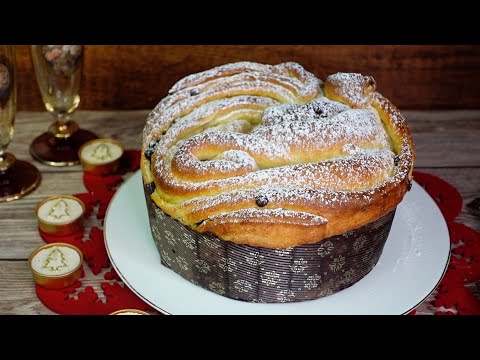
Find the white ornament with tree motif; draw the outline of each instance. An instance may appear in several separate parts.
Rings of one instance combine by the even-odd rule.
[[[66,195],[58,195],[44,200],[37,205],[36,212],[39,224],[39,229],[45,233],[58,236],[64,236],[79,231],[83,230],[83,216],[85,211],[85,207],[82,201],[74,196]]]
[[[57,289],[66,287],[70,285],[80,278],[82,271],[83,255],[80,249],[70,244],[58,242],[47,244],[35,250],[30,257],[29,262],[35,283],[43,287],[53,289]]]
[[[98,175],[104,175],[113,173],[117,170],[120,163],[120,160],[124,152],[124,146],[119,142],[112,139],[103,138],[92,140],[84,144],[79,150],[79,158],[85,172],[89,172]]]
[[[32,268],[39,273],[50,276],[53,275],[63,275],[72,271],[79,265],[81,258],[77,251],[69,247],[63,246],[55,246],[40,250],[32,259]]]

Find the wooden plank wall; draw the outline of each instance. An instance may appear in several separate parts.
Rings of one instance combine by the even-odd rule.
[[[480,109],[480,46],[458,45],[419,45],[345,46],[299,45],[295,46],[227,45],[173,45],[161,46],[139,45],[86,45],[80,110],[133,109],[152,109],[175,82],[185,75],[229,62],[247,60],[274,64],[285,61],[296,61],[321,78],[335,72],[358,72],[374,76],[377,81],[379,91],[389,98],[401,109]],[[19,80],[18,110],[36,111],[44,109],[34,77],[28,45],[21,45],[16,48]]]

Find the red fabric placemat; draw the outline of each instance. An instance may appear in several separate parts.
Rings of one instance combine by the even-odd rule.
[[[85,215],[93,224],[90,231],[79,232],[68,236],[54,236],[46,234],[39,230],[42,239],[48,243],[55,242],[65,242],[77,246],[83,253],[85,262],[94,278],[102,277],[104,281],[100,283],[101,289],[94,290],[93,286],[84,286],[85,274],[85,265],[80,280],[65,289],[47,289],[35,284],[38,298],[51,310],[59,314],[78,315],[105,315],[121,309],[137,309],[152,313],[158,313],[144,302],[123,283],[111,265],[104,244],[103,221],[109,203],[115,193],[116,189],[123,181],[124,175],[139,169],[140,151],[136,150],[127,150],[122,158],[120,167],[115,175],[101,176],[84,173],[83,180],[87,193],[72,194],[84,202],[86,209]]]
[[[59,314],[79,315],[84,314],[108,314],[119,309],[134,308],[153,313],[158,313],[126,287],[111,266],[104,244],[103,231],[103,221],[107,207],[117,188],[123,181],[125,173],[139,170],[140,150],[126,150],[119,170],[115,175],[101,176],[84,173],[83,180],[88,192],[74,195],[81,199],[86,207],[86,215],[96,223],[87,234],[86,231],[63,237],[50,236],[39,231],[42,238],[47,242],[65,242],[75,245],[82,250],[86,264],[94,277],[102,276],[104,280],[96,292],[92,286],[83,286],[82,280],[86,278],[84,270],[81,279],[67,288],[56,290],[46,289],[36,285],[36,292],[40,300],[50,309]],[[436,315],[480,314],[480,301],[472,291],[472,284],[480,279],[480,233],[462,224],[454,221],[462,209],[462,197],[454,187],[438,177],[426,173],[414,172],[414,178],[430,195],[437,204],[446,220],[450,232],[451,256],[447,272],[435,291],[435,297],[427,299]],[[415,309],[409,314],[417,314]]]
[[[450,235],[451,251],[450,261],[445,275],[435,290],[435,296],[430,301],[436,315],[472,314],[480,314],[480,299],[474,295],[473,291],[476,281],[480,280],[480,233],[469,227],[454,221],[461,212],[463,201],[461,195],[452,185],[438,177],[417,171],[414,175],[414,179],[429,193],[440,209],[447,223]],[[415,314],[416,310],[410,313]]]

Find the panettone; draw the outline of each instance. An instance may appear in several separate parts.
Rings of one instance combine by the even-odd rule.
[[[141,166],[153,236],[160,251],[162,262],[192,282],[214,291],[212,283],[223,283],[223,295],[249,301],[289,301],[313,299],[339,290],[354,283],[371,270],[381,253],[391,225],[395,209],[411,186],[414,157],[413,143],[405,120],[397,108],[378,92],[373,77],[352,73],[339,73],[328,76],[324,83],[296,63],[268,65],[239,61],[186,77],[176,83],[150,114],[144,127]],[[263,281],[265,274],[274,272],[282,268],[277,281]],[[329,270],[334,259],[343,264],[336,270]],[[345,282],[345,270],[355,273]],[[281,292],[295,295],[274,297]],[[327,244],[328,254],[319,250]],[[256,280],[248,276],[258,272]],[[319,290],[328,284],[329,291]],[[249,262],[248,256],[258,258]]]

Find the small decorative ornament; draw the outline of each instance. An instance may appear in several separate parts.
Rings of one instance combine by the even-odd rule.
[[[150,315],[149,313],[136,309],[123,309],[115,311],[111,313],[109,314],[111,315]]]
[[[47,234],[57,236],[65,236],[83,230],[84,226],[83,224],[85,209],[85,207],[82,201],[76,197],[68,195],[59,195],[57,196],[50,197],[40,202],[36,208],[36,213],[40,230]]]
[[[34,251],[30,257],[29,262],[35,283],[43,287],[50,289],[58,289],[67,287],[72,284],[80,278],[82,271],[83,255],[79,248],[70,244],[58,242],[59,243],[52,243],[42,246]]]
[[[97,175],[108,175],[116,172],[119,166],[121,158],[124,152],[124,146],[119,142],[112,139],[103,138],[92,140],[84,144],[79,150],[78,155],[84,171]]]

